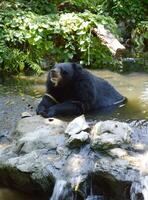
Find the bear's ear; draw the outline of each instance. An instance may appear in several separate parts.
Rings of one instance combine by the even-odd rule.
[[[72,66],[75,71],[80,70],[82,70],[82,66],[81,65],[76,63],[72,63]]]

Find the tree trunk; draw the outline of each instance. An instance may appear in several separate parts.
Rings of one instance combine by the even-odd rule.
[[[101,25],[96,28],[92,29],[92,31],[93,35],[97,36],[106,47],[107,45],[107,47],[116,58],[120,58],[125,50],[125,48],[115,37],[111,32],[106,29],[105,29],[103,25]]]

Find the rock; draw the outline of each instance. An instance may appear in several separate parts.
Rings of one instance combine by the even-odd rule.
[[[78,134],[75,134],[71,135],[71,136],[68,140],[68,145],[70,148],[74,148],[82,146],[81,145],[89,142],[89,133],[85,132],[86,131],[82,131]]]
[[[92,135],[91,140],[91,145],[93,149],[100,149],[104,150],[108,149],[122,146],[127,144],[131,142],[131,138],[132,130],[130,126],[128,124],[115,121],[109,120],[104,122],[102,121],[97,123],[92,130],[91,135]]]
[[[32,115],[28,112],[24,112],[21,114],[21,118],[31,117]]]
[[[65,131],[65,133],[69,136],[80,133],[82,131],[88,130],[89,128],[89,127],[85,119],[84,115],[82,115],[76,118],[71,122],[70,122]]]
[[[110,155],[114,157],[118,157],[121,158],[125,156],[127,156],[127,151],[125,149],[117,148],[113,148],[115,149],[111,149],[109,152]]]
[[[132,129],[125,123],[113,121],[99,122],[93,128],[90,135],[83,128],[87,130],[88,126],[83,115],[73,121],[82,121],[81,125],[75,125],[70,127],[71,122],[67,127],[67,123],[55,118],[45,119],[39,116],[34,116],[32,117],[24,118],[19,121],[12,135],[11,142],[4,144],[0,144],[0,183],[8,187],[12,187],[26,192],[41,193],[49,193],[49,198],[63,198],[64,194],[65,199],[67,200],[69,197],[73,199],[72,194],[74,191],[78,199],[113,199],[128,200],[135,195],[130,193],[130,191],[135,191],[135,188],[138,187],[138,194],[142,192],[142,188],[146,188],[148,180],[146,177],[147,175],[148,162],[146,148],[144,153],[140,151],[135,150],[134,147],[138,143],[138,139],[134,140],[136,144],[129,148],[125,149],[125,145],[131,146],[130,140],[133,139]],[[95,151],[91,148],[99,149],[108,147],[108,141],[111,142],[112,149],[108,149],[107,154],[102,153],[102,151]],[[83,142],[88,144],[80,146],[82,148],[69,148],[70,146],[79,147],[79,143],[82,144]],[[87,141],[91,135],[91,146]],[[64,133],[67,128],[68,137]],[[92,193],[88,193],[88,189],[91,189]],[[129,190],[132,184],[133,190]],[[134,185],[133,182],[140,183]],[[108,135],[107,139],[105,140],[106,135]],[[143,178],[140,179],[142,173]],[[52,190],[55,189],[55,194]],[[102,142],[100,147],[100,141]],[[58,196],[60,193],[62,196]]]
[[[56,133],[60,134],[64,133],[65,130],[67,126],[67,123],[62,121],[55,118],[50,118],[46,119],[38,115],[30,118],[24,118],[19,121],[16,126],[15,130],[14,130],[12,135],[13,137],[18,138],[26,135],[27,134],[32,132],[35,133],[35,131],[39,132],[39,131],[43,132]]]
[[[57,119],[51,118],[53,119],[45,119],[39,116],[35,116],[31,118],[24,118],[21,120],[19,122],[14,133],[14,135],[19,136],[15,143],[13,150],[18,153],[27,153],[40,149],[45,149],[45,148],[49,150],[55,149],[59,146],[63,146],[65,143],[65,135],[61,133],[63,133],[67,125],[67,123]]]

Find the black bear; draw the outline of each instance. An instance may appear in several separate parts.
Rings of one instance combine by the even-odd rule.
[[[54,66],[50,71],[48,75],[47,82],[47,91],[38,106],[37,110],[37,114],[41,115],[44,117],[52,117],[59,116],[74,115],[78,115],[99,109],[107,107],[116,106],[125,102],[126,98],[124,97],[117,91],[106,81],[101,78],[95,76],[85,69],[80,65],[75,63],[59,63]]]

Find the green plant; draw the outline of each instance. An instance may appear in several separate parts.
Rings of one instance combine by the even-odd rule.
[[[147,48],[148,38],[148,21],[141,21],[133,31],[132,34],[132,39],[135,46],[135,48],[136,52],[140,52],[139,53],[143,52],[144,51],[142,50],[147,51],[148,49],[144,49]],[[147,44],[146,42],[147,40]]]
[[[0,38],[2,42],[0,49],[0,54],[1,66],[4,70],[12,72],[13,71],[18,72],[24,70],[28,68],[32,69],[37,72],[41,72],[41,64],[46,57],[50,60],[49,64],[56,61],[58,62],[65,61],[78,61],[84,64],[90,66],[93,62],[93,66],[96,67],[100,64],[104,65],[104,58],[106,63],[113,59],[107,48],[100,43],[99,39],[95,38],[91,33],[92,28],[96,27],[100,24],[102,24],[112,32],[112,33],[117,34],[117,28],[113,19],[112,18],[94,14],[88,11],[83,13],[62,13],[59,15],[56,14],[40,15],[30,11],[24,11],[20,9],[14,10],[11,6],[11,9],[5,9],[0,12],[1,26]]]
[[[144,1],[132,0],[133,1],[113,0],[109,1],[105,0],[91,1],[85,0],[73,0],[69,1],[55,0],[51,1],[45,0],[33,1],[21,0],[0,1],[0,68],[5,71],[14,72],[26,71],[26,70],[30,69],[39,73],[42,71],[42,64],[48,62],[49,66],[55,62],[75,61],[82,63],[87,66],[95,68],[101,68],[109,66],[115,69],[117,65],[118,61],[114,59],[108,49],[103,45],[99,39],[92,34],[92,29],[102,24],[108,30],[119,38],[116,22],[124,20],[130,23],[134,23],[134,27],[137,27],[133,33],[135,40],[135,44],[144,44],[145,40],[147,37],[145,32],[146,30],[145,25],[140,25],[140,21],[145,15]],[[71,13],[71,7],[66,6],[69,4],[74,6],[75,10]],[[138,51],[144,47],[139,45],[135,45]],[[59,6],[63,5],[62,8]]]

